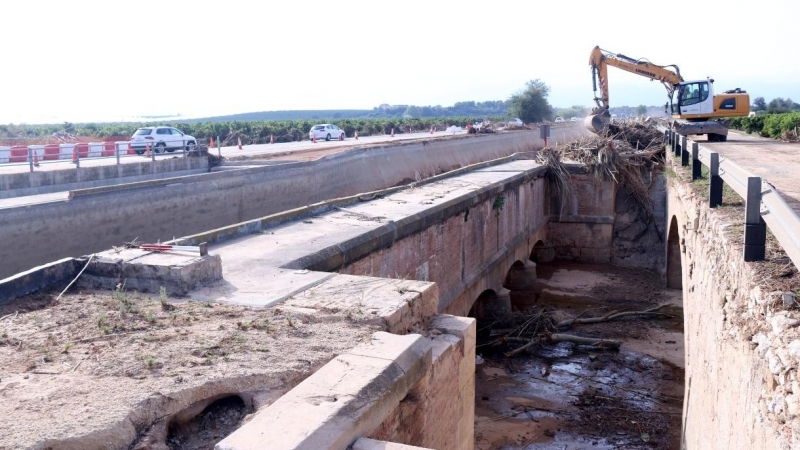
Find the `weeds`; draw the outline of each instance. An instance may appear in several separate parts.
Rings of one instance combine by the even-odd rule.
[[[156,362],[157,362],[155,358],[151,356],[150,356],[145,359],[145,365],[148,369],[152,369],[156,364]]]
[[[74,344],[73,343],[68,341],[68,342],[65,343],[62,353],[67,354],[69,353]]]
[[[97,316],[96,320],[97,326],[99,330],[102,334],[110,334],[113,330],[113,328],[109,322],[107,316],[105,312],[100,312]]]

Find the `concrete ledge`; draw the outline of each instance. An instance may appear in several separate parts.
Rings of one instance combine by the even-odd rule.
[[[346,449],[361,436],[369,435],[399,404],[411,387],[425,375],[432,363],[431,344],[419,335],[400,336],[378,331],[370,343],[361,345],[347,354],[338,356],[270,406],[259,411],[252,420],[217,444],[215,450],[298,449]]]
[[[402,444],[375,440],[367,438],[360,438],[352,445],[352,450],[434,450],[421,447],[413,446]]]
[[[143,160],[138,162],[115,165],[94,166],[56,170],[41,170],[33,172],[6,174],[0,175],[0,198],[8,198],[31,195],[36,195],[69,190],[96,189],[112,184],[141,182],[171,176],[208,173],[208,159],[204,153],[201,157],[178,157],[159,159],[155,161]]]
[[[34,292],[44,288],[50,285],[70,280],[76,276],[79,270],[79,264],[74,258],[65,258],[64,259],[40,266],[4,279],[0,281],[0,304],[6,304],[17,298]]]

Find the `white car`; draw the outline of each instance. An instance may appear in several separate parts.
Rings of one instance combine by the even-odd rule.
[[[571,117],[570,120],[570,122],[576,122],[580,120],[578,117]]]
[[[524,125],[522,121],[518,118],[513,118],[515,119],[510,119],[508,122],[508,126],[522,126]]]
[[[176,150],[182,150],[193,151],[197,145],[195,138],[171,127],[144,127],[138,129],[131,138],[131,147],[136,153],[141,155],[146,152],[147,144],[150,144],[151,151],[155,153],[173,152]]]
[[[344,130],[343,130],[332,124],[320,124],[312,127],[309,133],[309,139],[312,140],[315,138],[318,139],[324,139],[329,142],[331,139],[344,140],[346,136]]]
[[[555,120],[556,123],[563,122],[564,122],[564,118],[559,116],[560,117],[556,117]]]

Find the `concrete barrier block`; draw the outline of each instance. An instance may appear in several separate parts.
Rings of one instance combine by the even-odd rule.
[[[217,255],[200,256],[181,253],[153,253],[138,249],[125,249],[120,251],[108,251],[99,253],[93,257],[83,276],[78,281],[79,286],[91,288],[115,289],[121,284],[124,288],[144,292],[159,292],[163,286],[168,294],[184,295],[196,288],[222,279],[222,271],[221,258]]]

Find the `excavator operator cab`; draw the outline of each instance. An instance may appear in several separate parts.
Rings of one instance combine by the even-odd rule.
[[[672,106],[672,114],[675,116],[682,116],[691,119],[693,115],[707,115],[714,112],[714,105],[713,84],[712,80],[683,82],[677,85],[673,93]]]

